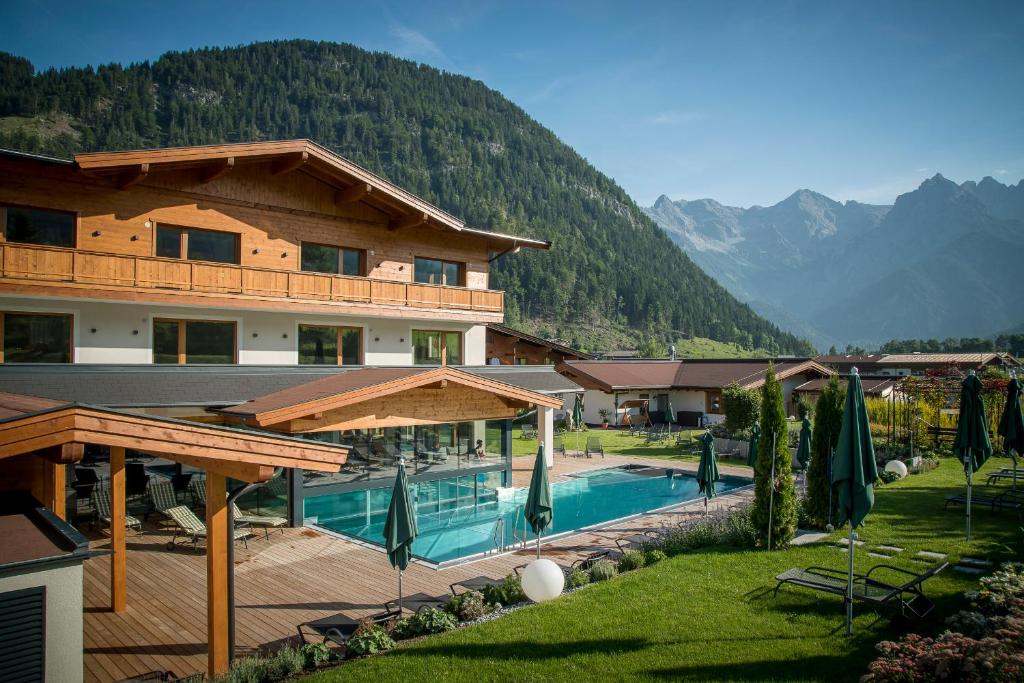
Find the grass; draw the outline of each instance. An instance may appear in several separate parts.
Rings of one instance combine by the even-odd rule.
[[[593,428],[579,433],[579,450],[585,449],[587,437],[599,437],[607,454],[614,454],[665,459],[699,462],[699,455],[690,455],[689,449],[674,445],[675,431],[672,440],[664,442],[664,445],[646,445],[642,437],[630,436],[627,430]],[[512,448],[513,456],[536,456],[538,445],[537,439],[524,439],[521,435],[521,430],[518,426],[513,429]],[[576,432],[570,432],[563,435],[563,441],[567,450],[576,452]],[[696,438],[702,430],[689,430]],[[730,464],[740,464],[739,460],[722,462]]]
[[[854,637],[844,636],[841,600],[837,597],[784,588],[773,598],[774,575],[789,568],[816,565],[844,568],[847,554],[819,544],[773,552],[712,549],[681,555],[548,603],[523,609],[498,620],[404,645],[386,655],[359,660],[303,679],[309,682],[403,680],[481,681],[578,680],[801,680],[856,681],[876,654],[875,644],[911,629],[926,632],[939,631],[945,618],[962,605],[961,593],[977,584],[975,578],[949,570],[929,581],[925,590],[939,605],[931,618],[909,624],[878,615],[864,605],[857,605]],[[906,549],[887,563],[920,571],[923,566],[908,559],[919,550],[946,552],[953,559],[967,554],[999,560],[1021,555],[1019,521],[1012,515],[975,510],[973,543],[965,543],[963,508],[943,512],[943,495],[963,487],[962,469],[949,458],[936,470],[877,489],[875,506],[860,534],[866,545],[892,544]],[[860,572],[883,561],[858,551],[855,564]],[[1003,458],[993,458],[985,469],[1004,466]]]

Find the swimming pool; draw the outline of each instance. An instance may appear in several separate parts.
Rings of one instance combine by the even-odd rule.
[[[568,532],[700,498],[696,480],[691,476],[676,476],[669,480],[662,468],[626,467],[578,473],[569,480],[552,485],[554,512],[552,525],[544,533],[545,537]],[[424,504],[417,490],[417,518],[419,534],[413,546],[414,555],[431,562],[441,564],[496,550],[498,537],[503,534],[502,546],[514,544],[513,528],[517,528],[520,540],[523,532],[522,508],[528,492],[523,488],[507,498],[471,496],[462,499],[475,501],[469,504],[444,505],[433,499]],[[324,496],[307,502],[306,514],[310,522],[329,530],[381,545],[387,505],[379,493],[374,505],[368,495],[365,508],[355,512],[350,505],[342,504],[339,496]],[[721,493],[750,483],[740,477],[724,477],[716,488]],[[455,488],[469,486],[464,482],[455,482]],[[449,499],[460,501],[458,490]],[[384,492],[390,499],[390,488]]]

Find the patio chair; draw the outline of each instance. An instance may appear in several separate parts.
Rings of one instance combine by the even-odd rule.
[[[497,586],[502,584],[504,580],[502,577],[497,579],[490,577],[481,575],[473,578],[455,582],[450,585],[450,590],[453,596],[461,595],[457,588],[462,588],[461,593],[476,591],[481,591],[488,586]]]
[[[553,440],[553,444],[552,448],[553,452],[553,455],[560,455],[563,457],[568,457],[568,454],[565,448],[564,441],[562,437],[555,437]]]
[[[176,495],[183,497],[188,490],[189,485],[194,476],[194,473],[183,473],[179,474],[173,474],[170,481]]]
[[[99,520],[111,527],[112,515],[112,506],[110,494],[110,490],[106,487],[102,486],[97,486],[93,489],[90,500]],[[134,530],[139,533],[142,533],[142,522],[133,516],[125,514],[125,527]]]
[[[585,455],[589,458],[599,454],[603,459],[605,456],[603,446],[599,438],[597,437],[588,437],[586,443],[586,448]]]
[[[125,465],[125,488],[127,497],[139,497],[145,495],[150,476],[145,470],[145,465],[141,462],[127,462]]]
[[[994,511],[1002,509],[1024,511],[1024,491],[1018,490],[1007,490],[1003,489],[987,490],[980,487],[972,491],[971,500],[971,505],[988,506]],[[967,502],[966,492],[954,494],[945,496],[945,510],[952,504],[962,505],[966,506]]]
[[[585,571],[588,570],[601,559],[606,559],[611,553],[611,551],[606,549],[602,549],[590,553],[576,560],[570,565],[570,569],[581,569]]]
[[[263,528],[265,533],[266,540],[269,540],[269,528],[279,528],[283,534],[284,528],[288,522],[287,518],[279,516],[260,515],[242,511],[235,503],[232,503],[233,517],[236,523],[240,523],[255,527]]]
[[[406,596],[401,599],[403,613],[405,611],[417,613],[429,608],[435,608],[442,609],[447,602],[447,596],[432,596],[425,593],[421,592]],[[396,598],[383,603],[387,613],[398,614],[398,599]]]
[[[907,616],[908,611],[912,616],[925,617],[934,609],[934,603],[924,595],[922,586],[925,581],[941,572],[949,565],[945,561],[920,574],[888,565],[877,565],[864,574],[854,574],[853,598],[879,607],[898,602],[902,615]],[[846,597],[848,585],[847,571],[820,567],[810,567],[803,570],[797,568],[791,569],[776,576],[777,584],[774,590],[775,594],[785,584]],[[871,577],[878,570],[891,571],[910,578],[901,583],[890,583]]]
[[[279,476],[273,478],[266,482],[262,488],[262,490],[270,496],[281,498],[286,498],[288,484],[287,479],[283,476]]]
[[[526,439],[537,439],[537,433],[536,428],[530,425],[523,424],[521,431],[521,438]]]
[[[206,495],[205,478],[194,478],[189,482],[188,489],[189,493],[192,497],[193,503],[196,507],[201,509],[206,507]]]
[[[435,452],[430,453],[430,458],[431,462],[438,463],[447,463],[449,455],[449,448],[446,446],[442,446]]]
[[[199,539],[207,537],[207,527],[195,514],[192,510],[185,506],[178,506],[167,509],[166,514],[175,522],[175,532],[172,541],[167,544],[168,550],[173,550],[179,537],[192,541],[193,550],[196,550]],[[241,540],[247,549],[246,539],[253,534],[248,528],[235,528],[232,536],[235,541]]]
[[[179,505],[174,488],[171,482],[165,479],[153,477],[149,482],[147,489],[150,500],[154,509],[159,512],[166,514],[166,510]]]
[[[400,617],[396,612],[388,610],[384,612],[359,619],[340,614],[338,614],[297,625],[298,636],[303,644],[314,642],[310,639],[319,637],[322,643],[333,643],[341,647],[345,646],[347,642],[363,623],[384,624]]]
[[[627,550],[636,549],[655,542],[658,538],[657,532],[653,530],[646,531],[615,539],[615,543],[620,552],[624,554]]]

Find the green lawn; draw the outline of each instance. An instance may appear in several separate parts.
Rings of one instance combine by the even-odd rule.
[[[665,445],[646,445],[643,437],[632,436],[625,430],[592,428],[579,433],[579,449],[584,451],[587,437],[596,437],[600,439],[606,453],[676,460],[699,461],[699,455],[690,455],[690,448],[685,448],[674,445],[675,431],[672,440],[664,442]],[[538,444],[536,439],[521,439],[521,430],[517,425],[513,430],[513,456],[536,456]],[[576,432],[569,432],[562,435],[566,449],[571,452],[576,451]],[[723,460],[723,464],[744,464],[737,460]],[[696,438],[703,430],[687,430]]]
[[[682,555],[542,605],[528,607],[495,621],[406,644],[389,654],[355,661],[305,679],[313,682],[405,680],[482,681],[649,679],[653,680],[802,680],[857,681],[875,654],[874,643],[898,635],[905,627],[858,604],[854,638],[843,635],[842,604],[839,598],[785,588],[774,598],[772,576],[791,567],[818,565],[844,568],[847,555],[819,544],[774,552],[713,549]],[[867,545],[890,544],[906,548],[890,564],[920,570],[909,558],[919,550],[941,551],[954,559],[963,554],[984,555],[996,560],[1021,556],[1019,521],[1014,515],[975,511],[975,541],[968,545],[963,539],[963,508],[943,512],[943,495],[963,487],[963,472],[956,462],[946,458],[939,469],[878,489],[874,509],[860,535]],[[933,617],[913,624],[914,630],[935,631],[962,602],[961,593],[976,584],[974,578],[948,570],[928,583],[927,592],[939,605]],[[861,572],[882,561],[858,550],[857,567]],[[992,458],[986,469],[1005,465],[1005,458]]]

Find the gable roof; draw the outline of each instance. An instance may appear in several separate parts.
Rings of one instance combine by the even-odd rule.
[[[548,340],[511,328],[501,324],[493,323],[487,325],[488,331],[497,334],[516,338],[534,345],[551,349],[565,355],[570,355],[580,359],[591,359],[591,355],[578,350],[556,341]]]
[[[810,372],[823,377],[832,374],[831,370],[810,359],[785,358],[781,359],[716,359],[609,361],[565,361],[558,370],[587,388],[608,392],[641,389],[651,390],[664,389],[720,389],[735,383],[745,388],[755,388],[762,385],[769,366],[774,366],[777,377],[781,380],[794,375]]]
[[[896,385],[898,380],[892,377],[874,377],[861,375],[862,386],[863,390],[866,395],[879,395],[886,394],[888,390]],[[815,378],[804,383],[794,388],[794,392],[821,392],[828,383],[828,378]]]

